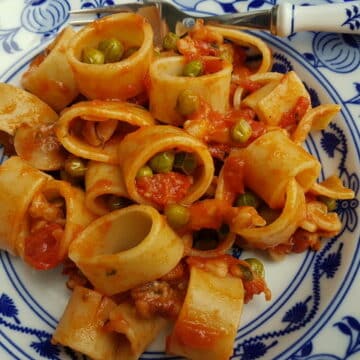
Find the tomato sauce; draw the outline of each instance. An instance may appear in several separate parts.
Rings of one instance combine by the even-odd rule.
[[[261,88],[262,86],[263,85],[258,82],[256,82],[251,80],[247,77],[242,77],[244,78],[240,78],[237,82],[237,85],[241,86],[244,89],[251,93]]]
[[[150,176],[143,177],[136,180],[137,191],[145,198],[162,207],[167,204],[180,202],[187,194],[192,182],[190,177],[180,173],[174,172],[170,172],[168,173],[161,173]]]
[[[228,190],[234,193],[239,194],[244,193],[244,175],[245,161],[239,157],[231,156],[226,159],[224,163],[223,170],[224,181]]]
[[[178,50],[185,58],[185,62],[189,62],[193,60],[199,59],[204,56],[218,56],[219,50],[207,41],[197,39],[193,39],[189,37],[178,40]]]
[[[213,143],[215,144],[208,144],[208,149],[212,157],[218,159],[222,161],[224,161],[226,157],[229,153],[231,149],[230,145],[226,144],[219,144]]]
[[[309,108],[310,104],[310,102],[308,98],[301,96],[297,99],[297,100],[293,108],[289,111],[283,114],[280,121],[280,127],[284,128],[291,131],[298,123],[305,114]]]
[[[203,62],[203,75],[211,74],[214,73],[218,72],[222,70],[224,66],[224,62],[222,59],[218,58],[204,58],[202,62]]]
[[[48,223],[48,224],[30,234],[25,240],[25,248],[24,253],[25,261],[35,268],[41,270],[45,270],[53,268],[57,266],[61,261],[59,258],[59,249],[60,245],[58,239],[54,232],[62,232],[63,228],[59,224],[53,223]]]
[[[192,230],[199,230],[204,228],[213,229],[219,229],[222,224],[228,216],[231,211],[231,207],[225,200],[213,199],[207,199],[209,200],[200,201],[193,204],[189,207],[190,215],[190,220],[188,224],[188,228]]]
[[[244,291],[245,289],[245,295],[244,302],[247,303],[252,299],[254,295],[260,294],[264,292],[266,300],[270,300],[271,296],[271,292],[270,291],[267,287],[264,279],[263,279],[259,277],[255,277],[253,280],[249,281],[243,281]]]
[[[257,114],[250,108],[245,107],[236,110],[234,109],[223,114],[211,109],[209,105],[203,102],[202,101],[200,109],[188,120],[193,121],[203,121],[206,125],[206,132],[204,140],[208,143],[219,144],[226,144],[230,146],[246,146],[266,132],[266,125],[259,121],[255,120]],[[230,135],[230,131],[238,119],[243,119],[247,121],[251,127],[252,133],[249,140],[245,144],[240,144],[233,141]]]

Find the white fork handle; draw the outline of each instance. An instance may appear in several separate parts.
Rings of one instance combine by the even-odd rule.
[[[350,1],[350,2],[331,4],[308,6],[299,6],[287,3],[279,4],[277,13],[276,28],[277,35],[285,37],[297,32],[305,31],[328,32],[348,33],[360,35],[360,1]]]

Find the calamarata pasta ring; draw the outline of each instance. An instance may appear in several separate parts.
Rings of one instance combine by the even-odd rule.
[[[153,55],[153,32],[151,26],[142,16],[132,13],[123,13],[97,20],[83,29],[73,37],[67,53],[69,63],[72,68],[76,82],[80,92],[91,99],[114,100],[125,100],[140,94],[145,90],[145,85],[144,81]],[[126,49],[134,48],[136,51],[126,58],[121,61],[107,64],[97,65],[90,64],[82,62],[82,53],[86,47],[97,47],[100,41],[106,38],[115,38],[120,40],[124,45]]]
[[[73,242],[69,251],[69,256],[89,279],[98,291],[108,295],[114,295],[128,290],[136,286],[156,279],[164,275],[176,266],[183,255],[184,247],[181,239],[167,224],[164,218],[152,207],[145,205],[134,205],[125,209],[117,210],[97,219]]]
[[[140,106],[131,103],[116,101],[106,101],[95,100],[80,102],[64,110],[57,123],[55,131],[58,139],[63,146],[71,153],[83,158],[113,164],[119,163],[117,147],[127,133],[133,131],[139,127],[153,125],[155,121],[148,111]]]
[[[204,144],[180,129],[169,125],[163,126],[156,125],[142,128],[127,136],[120,145],[118,151],[119,151],[120,165],[124,179],[125,184],[130,197],[135,201],[140,203],[149,204],[156,207],[161,207],[161,203],[156,203],[150,199],[145,197],[140,194],[136,183],[136,177],[139,170],[142,167],[154,156],[158,153],[168,150],[174,150],[183,151],[194,154],[199,165],[197,170],[193,177],[192,183],[188,191],[180,201],[184,204],[190,204],[200,198],[205,192],[212,181],[214,169],[213,161],[209,152]]]

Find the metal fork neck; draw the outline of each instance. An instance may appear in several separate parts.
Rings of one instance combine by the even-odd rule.
[[[212,16],[204,18],[206,23],[211,24],[216,24],[216,26],[230,28],[235,28],[239,29],[239,27],[255,29],[266,30],[270,31],[272,34],[276,34],[276,22],[278,5],[270,9],[260,10],[256,11],[252,11],[249,13],[238,13],[228,14],[217,16]]]

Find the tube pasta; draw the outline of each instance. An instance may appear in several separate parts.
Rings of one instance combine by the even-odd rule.
[[[53,343],[67,346],[88,356],[95,360],[112,359],[117,359],[116,355],[118,346],[118,342],[122,335],[112,332],[107,332],[102,329],[109,316],[110,312],[116,308],[116,303],[110,299],[94,291],[81,287],[76,287],[73,292],[62,316],[53,335],[52,340]]]
[[[0,83],[0,130],[13,136],[17,128],[23,124],[27,124],[28,126],[32,126],[40,124],[47,124],[55,122],[58,118],[58,114],[45,103],[37,97],[26,91],[9,84]]]
[[[281,130],[274,130],[263,135],[241,151],[241,157],[245,162],[245,184],[262,198],[272,208],[280,208],[284,205],[286,188],[289,181],[294,177],[306,193],[314,184],[319,174],[321,165],[316,159],[301,147],[293,143],[285,133]]]
[[[83,231],[72,244],[69,250],[69,257],[73,260],[95,287],[99,291],[107,295],[111,295],[123,292],[143,283],[157,279],[171,270],[179,261],[183,255],[184,247],[181,239],[167,224],[165,220],[154,208],[143,205],[134,205],[123,209],[114,211],[96,220]]]
[[[229,103],[230,85],[232,68],[231,64],[224,61],[221,70],[210,74],[191,78],[182,76],[185,61],[184,57],[171,57],[161,58],[153,62],[150,67],[150,87],[149,91],[150,95],[150,111],[156,119],[162,122],[173,125],[182,125],[186,117],[181,115],[177,109],[178,98],[182,91],[187,90],[191,90],[195,96],[198,96],[208,103],[214,110],[224,113],[229,107]]]
[[[142,93],[145,89],[145,78],[152,58],[153,48],[153,32],[150,24],[142,17],[136,14],[130,13],[122,13],[111,16],[105,17],[96,21],[85,27],[76,34],[71,41],[67,52],[68,60],[73,71],[76,82],[80,92],[90,99],[117,100],[126,100]],[[125,49],[134,48],[138,49],[134,54],[120,61],[113,63],[98,65],[89,64],[82,62],[82,51],[87,47],[96,47],[100,41],[107,38],[115,38],[121,41],[124,45]]]
[[[244,99],[244,104],[253,108],[261,120],[270,125],[279,125],[283,114],[291,110],[295,105],[297,100],[301,97],[308,99],[310,104],[310,97],[304,85],[294,71],[290,71],[284,75],[280,81],[276,80],[272,81],[252,94],[247,98]]]
[[[272,63],[272,58],[270,50],[266,43],[260,39],[250,34],[236,30],[228,28],[213,26],[206,26],[211,30],[222,35],[224,39],[232,41],[236,44],[241,45],[247,47],[253,47],[258,50],[261,55],[261,63],[255,73],[264,73],[269,71],[271,67]]]
[[[0,184],[9,189],[0,200],[3,211],[0,218],[1,228],[1,247],[22,258],[32,265],[29,251],[33,252],[34,249],[29,249],[27,243],[33,234],[46,229],[46,223],[63,223],[61,232],[57,239],[55,259],[49,264],[43,265],[47,267],[56,265],[67,257],[68,246],[74,238],[95,218],[84,206],[84,193],[79,189],[73,187],[66,182],[55,180],[29,165],[18,157],[12,157],[0,166]],[[47,204],[60,198],[64,199],[65,213],[63,219],[55,207]]]
[[[88,164],[85,176],[85,186],[86,190],[85,195],[85,205],[95,214],[101,216],[110,211],[106,199],[106,197],[113,195],[123,198],[129,198],[123,179],[121,171],[118,166],[94,161],[90,161]]]
[[[271,248],[281,244],[287,243],[292,235],[305,218],[306,215],[305,210],[305,198],[303,189],[299,185],[293,177],[289,181],[286,187],[286,202],[279,217],[273,223],[261,227],[247,228],[241,229],[236,233],[245,239],[246,243],[252,247],[263,249]]]
[[[60,261],[63,261],[67,256],[69,247],[72,242],[95,218],[94,214],[85,206],[85,194],[80,188],[75,187],[64,181],[56,180],[49,180],[42,190],[42,192],[48,201],[59,197],[64,199],[66,212],[65,217],[64,233],[60,240],[58,255]]]
[[[126,137],[119,147],[120,166],[124,177],[124,181],[130,197],[135,201],[139,203],[148,204],[158,207],[158,206],[141,196],[138,192],[136,186],[135,179],[139,169],[146,164],[149,159],[157,153],[171,149],[176,149],[182,151],[187,151],[195,154],[200,164],[200,168],[198,173],[194,175],[194,180],[187,194],[181,201],[184,204],[190,204],[198,199],[204,194],[211,183],[214,170],[213,161],[209,152],[204,144],[182,130],[172,126],[152,126],[140,129]]]
[[[315,195],[320,195],[335,199],[351,199],[355,197],[354,191],[344,186],[341,181],[340,178],[334,175],[328,178],[320,183],[314,183],[309,190],[309,192]]]
[[[253,108],[258,104],[260,100],[271,92],[280,82],[284,75],[285,74],[274,72],[260,72],[249,76],[248,78],[253,84],[260,85],[260,89],[257,90],[249,94],[246,93],[246,89],[240,86],[242,85],[237,86],[233,99],[234,107],[235,109],[239,109],[241,104]]]
[[[190,280],[185,300],[179,316],[175,323],[174,328],[167,342],[167,352],[196,360],[205,359],[213,360],[228,359],[231,355],[233,351],[233,343],[240,320],[243,305],[244,293],[242,282],[239,278],[228,276],[222,277],[203,270],[195,266],[191,266]]]
[[[260,101],[270,94],[280,83],[282,77],[280,78],[271,79],[271,81],[267,82],[259,89],[250,94],[243,99],[242,104],[251,108],[255,110]]]
[[[65,150],[60,143],[57,138],[54,131],[55,123],[48,124],[44,124],[32,126],[28,126],[27,124],[23,124],[17,128],[14,137],[14,147],[17,155],[28,162],[33,166],[38,169],[46,171],[58,170],[63,167],[67,155]]]
[[[300,121],[291,137],[294,142],[300,144],[306,140],[306,138],[311,130],[320,130],[325,129],[336,114],[340,111],[341,107],[336,104],[323,104],[309,110]]]
[[[0,185],[1,189],[7,189],[7,191],[0,191],[0,202],[2,211],[0,213],[0,248],[6,250],[15,255],[19,255],[23,252],[21,244],[23,243],[28,231],[28,226],[24,221],[29,206],[33,197],[49,179],[49,176],[34,168],[29,165],[19,157],[14,156],[5,161],[0,167]]]
[[[31,63],[28,69],[23,75],[21,81],[24,88],[38,97],[56,111],[60,111],[78,96],[78,90],[75,82],[73,73],[67,60],[66,51],[72,38],[76,33],[71,27],[67,27],[62,31],[43,53],[36,57]]]
[[[52,342],[58,344],[70,347],[96,360],[110,359],[133,360],[137,359],[166,323],[166,320],[158,317],[149,319],[142,319],[137,315],[134,307],[128,303],[122,303],[118,305],[112,300],[95,291],[81,287],[76,287],[53,335]],[[72,321],[75,317],[78,321]]]
[[[73,154],[83,158],[108,163],[115,164],[119,162],[117,148],[119,143],[125,135],[139,127],[153,125],[154,121],[150,113],[141,107],[130,103],[114,101],[105,101],[95,100],[81,102],[74,105],[63,112],[57,123],[55,131],[58,139],[65,148]]]
[[[0,130],[7,133],[13,137],[13,142],[16,154],[40,170],[55,170],[60,168],[64,161],[65,155],[61,146],[53,133],[53,129],[54,125],[58,119],[58,115],[44,102],[36,96],[28,92],[8,84],[0,83]]]
[[[325,204],[319,201],[310,201],[306,203],[306,217],[307,227],[311,226],[310,227],[310,232],[321,231],[336,234],[341,230],[341,222],[337,214],[333,212],[328,212],[327,207]]]

